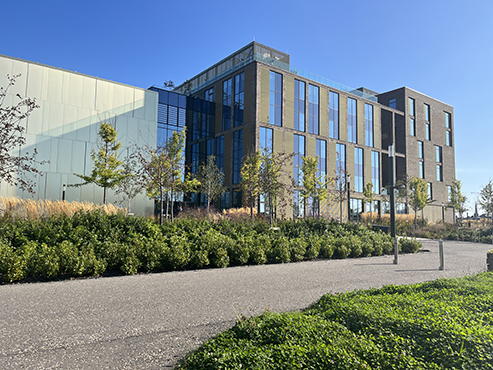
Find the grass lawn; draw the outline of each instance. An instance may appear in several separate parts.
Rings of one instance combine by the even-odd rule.
[[[361,290],[343,294],[325,295],[317,302],[303,311],[278,314],[267,312],[257,317],[239,319],[237,325],[207,342],[195,352],[190,354],[178,365],[178,369],[435,369],[493,369],[493,273],[483,273],[473,276],[454,279],[441,279],[431,282],[405,286],[387,286],[380,289]]]

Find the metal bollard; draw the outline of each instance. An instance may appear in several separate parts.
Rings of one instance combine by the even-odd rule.
[[[440,263],[439,270],[444,270],[444,256],[443,245],[443,241],[441,238],[439,241],[439,257]]]

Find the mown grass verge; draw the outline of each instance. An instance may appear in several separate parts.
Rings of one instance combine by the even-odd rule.
[[[277,314],[267,312],[260,316],[239,321],[233,328],[208,341],[197,351],[187,356],[177,368],[184,369],[408,369],[493,369],[493,273],[483,273],[474,276],[455,279],[441,279],[433,282],[404,286],[389,286],[379,289],[364,290],[341,294],[327,294],[312,306],[301,312]]]
[[[192,219],[182,219],[160,226],[149,219],[125,216],[121,213],[108,214],[102,210],[87,211],[79,210],[70,216],[62,214],[32,219],[7,216],[0,218],[0,280],[7,283],[35,280],[49,280],[81,276],[96,276],[105,273],[135,274],[139,272],[152,272],[271,263],[284,263],[319,258],[354,258],[394,253],[390,235],[370,231],[367,227],[357,224],[343,224],[322,219],[312,219],[279,222],[274,230],[268,223],[261,221],[241,221],[221,220],[217,222]],[[401,244],[402,252],[416,252],[420,246],[419,241],[402,239]]]

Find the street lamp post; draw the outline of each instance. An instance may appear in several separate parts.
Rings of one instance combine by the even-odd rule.
[[[348,223],[351,219],[351,213],[350,196],[350,175],[347,175],[347,189],[348,207]]]
[[[442,223],[444,224],[445,223],[444,218],[444,203],[442,200]]]
[[[66,195],[66,184],[63,184],[62,199],[62,201],[65,201]]]
[[[391,236],[394,242],[394,259],[393,263],[398,265],[398,242],[396,236],[396,231],[395,208],[395,161],[394,144],[390,144],[388,149],[389,153],[389,164],[390,186],[390,212],[391,232]]]

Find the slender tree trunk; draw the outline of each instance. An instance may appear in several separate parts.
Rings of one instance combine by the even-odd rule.
[[[160,189],[160,202],[159,217],[159,221],[161,226],[163,223],[163,209],[164,205],[163,196],[163,191],[161,186]]]
[[[173,184],[171,195],[171,222],[175,221],[174,220],[174,186]]]
[[[103,187],[103,204],[106,205],[107,205],[107,187]]]

